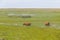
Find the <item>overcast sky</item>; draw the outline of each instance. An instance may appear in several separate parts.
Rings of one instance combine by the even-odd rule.
[[[6,7],[11,8],[48,8],[46,7],[51,8],[60,8],[60,0],[0,0],[0,8],[8,8]]]

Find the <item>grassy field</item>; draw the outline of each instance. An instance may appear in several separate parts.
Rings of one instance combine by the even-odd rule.
[[[0,9],[0,39],[3,38],[1,39],[10,40],[60,40],[60,9]],[[11,13],[18,14],[34,14],[36,15],[31,18],[27,18],[13,17],[8,17],[8,15],[6,15]],[[31,22],[32,25],[30,26],[23,26],[23,23],[27,21],[27,22]],[[49,21],[52,25],[48,27],[44,25],[45,20],[46,21]],[[16,24],[18,25],[15,25]]]

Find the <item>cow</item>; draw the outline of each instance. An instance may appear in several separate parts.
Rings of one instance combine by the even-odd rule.
[[[26,22],[24,23],[23,24],[23,25],[28,26],[32,25],[30,24],[32,23]]]
[[[45,26],[50,26],[50,23],[49,22],[45,22]]]

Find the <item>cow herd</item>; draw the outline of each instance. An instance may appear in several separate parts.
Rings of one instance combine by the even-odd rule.
[[[22,24],[26,26],[31,26],[31,23],[30,22],[26,22]],[[46,26],[50,26],[50,23],[49,22],[45,22],[44,25]]]

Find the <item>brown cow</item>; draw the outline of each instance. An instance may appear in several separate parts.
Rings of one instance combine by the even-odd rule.
[[[45,26],[50,26],[50,23],[49,22],[45,22]]]
[[[24,23],[23,24],[23,25],[28,26],[32,25],[30,24],[32,23],[26,22]]]

